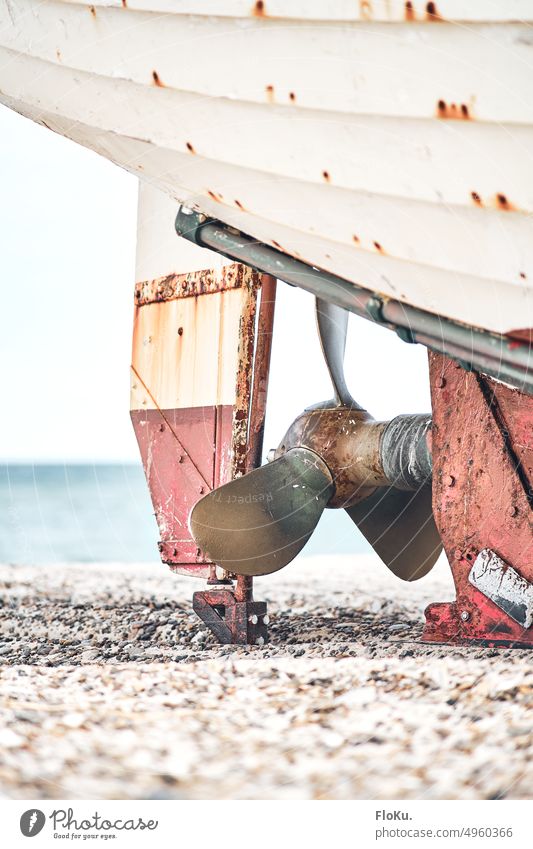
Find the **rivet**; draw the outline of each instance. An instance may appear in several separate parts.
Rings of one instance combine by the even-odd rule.
[[[268,614],[265,614],[262,618],[263,623],[267,626],[270,621],[270,618]]]
[[[263,646],[265,641],[263,637],[258,637],[256,641],[256,644],[259,646]]]
[[[455,483],[455,477],[451,475],[447,475],[444,480],[446,486],[451,487],[453,487]]]
[[[455,548],[454,555],[455,559],[459,560],[462,559],[462,553],[461,549],[457,548],[456,550]]]
[[[518,513],[519,512],[517,506],[515,505],[511,505],[509,509],[509,515],[512,517],[516,516]]]
[[[470,618],[470,613],[466,610],[462,610],[464,611],[461,611],[460,617],[462,621],[468,621]]]
[[[249,622],[254,625],[258,623],[258,616],[255,614],[249,616]]]

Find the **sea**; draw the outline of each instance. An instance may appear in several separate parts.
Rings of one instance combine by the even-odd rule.
[[[137,563],[158,561],[159,557],[157,546],[158,532],[142,466],[134,463],[110,464],[58,464],[0,463],[0,563],[31,565],[77,562],[124,562]],[[343,510],[326,510],[301,556],[357,553],[370,551],[369,546]]]

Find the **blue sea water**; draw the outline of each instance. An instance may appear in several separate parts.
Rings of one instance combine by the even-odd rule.
[[[41,564],[60,562],[142,562],[159,560],[157,546],[158,532],[141,464],[2,464],[0,468],[0,563]],[[303,555],[334,554],[367,551],[368,546],[344,511],[326,510]]]

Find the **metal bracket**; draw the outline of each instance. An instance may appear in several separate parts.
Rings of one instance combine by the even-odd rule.
[[[249,601],[237,601],[232,590],[225,589],[219,590],[214,590],[195,592],[193,596],[193,610],[209,628],[220,643],[242,645],[249,644],[261,646],[268,641],[268,635],[267,627],[269,620],[266,602]]]

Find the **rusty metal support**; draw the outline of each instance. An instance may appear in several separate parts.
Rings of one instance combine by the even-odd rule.
[[[242,373],[238,377],[238,403],[234,417],[239,439],[235,445],[232,469],[234,477],[241,475],[260,465],[264,431],[275,305],[276,279],[268,275],[262,275],[260,299],[255,337],[252,333],[252,324],[255,314],[250,316],[249,326],[243,332],[239,367]],[[269,620],[265,602],[258,602],[253,600],[253,578],[241,575],[236,577],[235,589],[215,589],[193,593],[193,609],[221,643],[262,645],[268,638],[267,624]],[[220,582],[228,583],[229,576],[224,575]],[[249,412],[244,420],[241,414],[244,409]],[[207,583],[214,584],[213,573]]]
[[[219,642],[223,644],[241,644],[263,645],[267,640],[268,636],[267,632],[268,616],[265,602],[243,601],[237,601],[237,592],[227,589],[213,589],[208,591],[196,592],[193,596],[193,610],[209,628]]]
[[[457,598],[453,603],[431,604],[427,609],[423,641],[533,647],[533,398],[483,375],[465,372],[450,359],[430,353],[430,373],[433,413],[432,440],[433,475],[433,513],[452,570]]]

